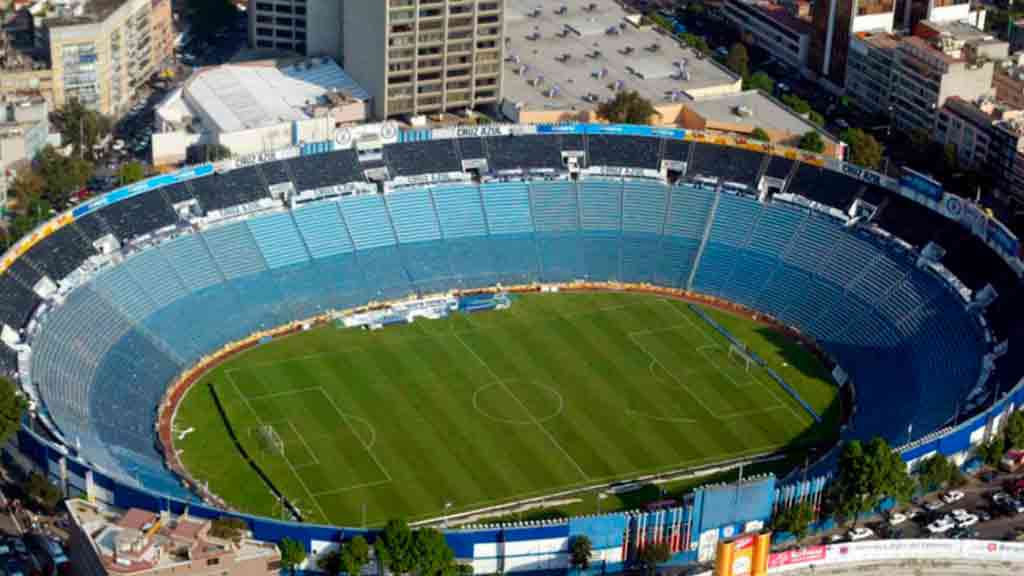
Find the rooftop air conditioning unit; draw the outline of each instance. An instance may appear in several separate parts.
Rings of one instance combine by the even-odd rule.
[[[735,115],[742,117],[749,117],[753,115],[753,110],[749,107],[744,105],[740,105],[735,107],[733,111]]]

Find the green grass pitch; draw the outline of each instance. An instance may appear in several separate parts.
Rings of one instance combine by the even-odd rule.
[[[325,326],[269,343],[233,358],[206,374],[185,396],[174,423],[175,430],[195,429],[175,444],[188,471],[236,508],[257,514],[282,515],[269,492],[236,451],[217,412],[207,385],[212,383],[241,442],[282,491],[311,522],[356,525],[378,525],[393,517],[420,519],[471,509],[567,489],[804,445],[834,434],[838,421],[837,393],[822,365],[790,339],[750,320],[715,310],[708,311],[781,373],[825,419],[819,426],[770,377],[728,355],[728,343],[680,302],[640,293],[565,293],[518,295],[510,309],[396,326],[373,332]],[[257,430],[269,424],[283,443],[283,456],[269,449]]]

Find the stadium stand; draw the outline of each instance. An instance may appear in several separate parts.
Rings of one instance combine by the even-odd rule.
[[[849,208],[863,186],[860,182],[848,178],[834,171],[805,164],[800,164],[786,191],[795,194],[799,194],[813,201],[845,211]]]
[[[175,224],[177,220],[176,215],[160,194],[139,194],[125,200],[113,204],[103,211],[104,218],[116,237],[123,243],[131,239]]]
[[[741,149],[724,149],[719,146],[697,142],[692,145],[691,161],[687,169],[687,177],[696,177],[715,178],[721,180],[745,185],[749,187],[755,186],[765,157],[762,153]]]
[[[911,421],[917,438],[943,425],[978,378],[988,345],[977,319],[937,275],[916,267],[916,256],[864,228],[847,229],[841,219],[778,199],[764,203],[745,195],[656,181],[585,178],[578,180],[508,181],[426,187],[318,201],[232,221],[176,230],[176,236],[116,260],[43,315],[32,339],[32,377],[55,424],[90,459],[129,481],[178,495],[182,491],[154,449],[153,412],[169,379],[203,355],[259,329],[366,302],[458,288],[582,279],[648,282],[713,294],[771,315],[814,338],[856,381],[858,402],[894,407],[890,411],[859,411],[848,433],[853,437],[883,436],[901,442]],[[111,231],[124,241],[177,221],[169,206],[195,197],[207,212],[267,197],[267,185],[293,180],[298,191],[364,180],[356,153],[347,151],[292,158],[175,184],[90,213],[41,240],[0,277],[0,322],[21,329],[41,300],[28,288],[45,275],[59,281],[93,254],[92,242]],[[692,162],[690,175],[705,173],[753,186],[763,164],[767,177],[788,178],[794,161],[701,144],[599,134],[586,136],[520,136],[385,146],[385,155],[393,175],[459,170],[458,159],[489,157],[493,170],[561,167],[560,151],[586,145],[591,164],[658,169],[661,157]],[[841,209],[858,197],[883,206],[875,224],[919,247],[932,239],[950,251],[942,261],[973,291],[993,282],[1000,294],[993,308],[1006,318],[993,320],[997,335],[1024,342],[1024,328],[1014,320],[1024,307],[1021,283],[984,244],[927,209],[834,172],[800,164],[789,191]],[[1008,354],[997,361],[997,380],[1006,384],[1024,373],[1021,355]],[[10,374],[17,368],[13,350],[0,343],[0,370]]]
[[[438,141],[429,141],[397,143],[384,148],[384,159],[390,169],[392,176],[407,176],[447,172],[461,172],[462,168],[458,154],[453,140],[440,140]]]
[[[318,155],[313,155],[288,161],[288,167],[293,179],[292,181],[297,191],[302,191],[354,182],[364,181],[358,158],[353,150],[341,150]]]
[[[616,136],[597,134],[587,135],[588,166],[600,166],[659,169],[661,160],[661,139],[655,138],[641,137],[625,139]]]
[[[93,247],[85,241],[75,225],[71,224],[62,227],[32,247],[27,254],[27,259],[41,272],[57,283],[80,266],[86,259],[95,254]]]
[[[488,140],[487,144],[489,164],[490,169],[495,171],[516,170],[560,169],[562,167],[561,150],[557,139],[536,135],[522,135],[505,138],[493,139]]]
[[[248,166],[231,171],[226,174],[215,174],[209,177],[195,180],[191,182],[191,186],[203,210],[209,212],[252,202],[264,197],[269,197],[269,192],[261,175],[256,166]]]

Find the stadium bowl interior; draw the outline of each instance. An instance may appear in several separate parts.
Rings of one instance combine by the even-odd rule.
[[[734,302],[769,315],[813,338],[849,375],[856,386],[856,412],[845,434],[854,437],[881,435],[896,444],[928,435],[964,411],[968,397],[988,399],[996,388],[1009,389],[1024,374],[1024,354],[1006,353],[988,367],[983,360],[998,343],[1024,340],[1024,323],[1012,321],[1020,306],[1019,280],[998,253],[958,224],[902,196],[830,169],[745,149],[656,137],[554,134],[463,138],[386,144],[378,154],[362,155],[351,149],[265,162],[169,184],[77,213],[11,263],[0,277],[0,321],[25,335],[20,375],[16,350],[0,344],[2,369],[30,381],[41,401],[40,408],[70,448],[116,477],[169,495],[188,496],[178,479],[165,468],[154,428],[157,407],[172,380],[208,353],[259,330],[372,301],[476,287],[584,280],[651,284],[686,289]],[[343,186],[373,188],[366,171],[395,180],[429,174],[462,173],[466,160],[486,160],[492,178],[392,188],[387,194],[337,194]],[[992,284],[999,297],[981,313],[932,267],[919,265],[920,250],[932,241],[947,249],[941,264],[971,292]],[[581,153],[583,165],[629,167],[636,177],[567,179],[564,151]],[[686,170],[672,183],[641,177],[641,171],[661,171],[664,160],[686,163]],[[841,217],[855,204],[874,213],[852,227]],[[59,288],[45,299],[39,293],[46,277]],[[221,221],[197,225],[188,219],[203,216]],[[772,194],[759,195],[767,181],[776,181]],[[294,192],[287,202],[277,193],[284,187]]]

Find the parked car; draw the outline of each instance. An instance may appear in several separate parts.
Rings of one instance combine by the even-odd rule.
[[[875,536],[874,532],[870,529],[865,527],[858,527],[853,529],[848,532],[847,536],[850,541],[856,541],[863,540],[871,538]]]
[[[931,501],[924,504],[924,509],[930,512],[935,511],[943,507],[946,504],[942,501],[937,500],[935,501]]]
[[[985,522],[990,521],[992,517],[990,513],[986,510],[978,510],[974,513],[979,519],[980,522]]]
[[[970,515],[967,510],[960,508],[962,509],[955,509],[950,512],[950,514],[954,519],[958,521],[961,519]]]
[[[956,519],[958,528],[966,528],[974,525],[978,523],[979,519],[976,515],[970,514]]]
[[[955,523],[951,516],[945,516],[934,521],[927,526],[928,531],[933,534],[941,534],[947,532],[955,527]]]
[[[947,504],[951,504],[959,501],[964,498],[965,494],[961,491],[951,491],[946,493],[941,496],[942,501]]]

